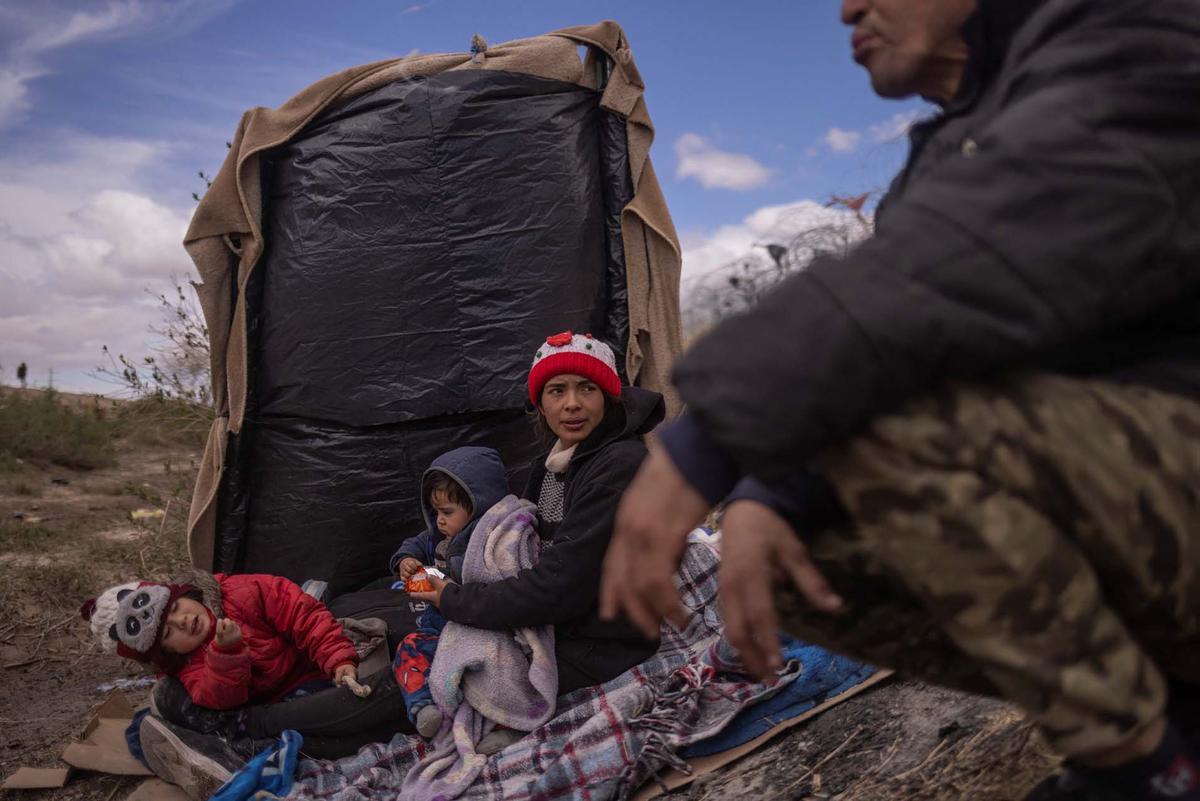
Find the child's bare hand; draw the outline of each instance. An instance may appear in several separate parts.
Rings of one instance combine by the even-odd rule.
[[[356,695],[360,697],[367,697],[371,692],[371,687],[358,683],[357,668],[354,664],[343,664],[335,669],[334,678],[334,682],[336,686],[346,686]]]
[[[215,642],[217,646],[224,648],[231,648],[239,644],[242,639],[242,633],[237,623],[231,619],[227,618],[222,618],[217,621],[215,635]]]
[[[400,563],[398,567],[398,574],[400,579],[406,581],[414,574],[422,570],[424,567],[420,561],[412,557],[405,557]]]

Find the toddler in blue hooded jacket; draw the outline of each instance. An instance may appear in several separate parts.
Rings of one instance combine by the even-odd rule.
[[[506,472],[498,452],[491,448],[468,446],[452,450],[438,457],[424,473],[421,480],[422,510],[427,526],[426,531],[405,540],[389,561],[389,571],[404,581],[427,566],[437,567],[450,580],[461,583],[461,568],[470,538],[480,517],[509,493]],[[434,705],[427,678],[445,620],[435,606],[430,605],[422,614],[416,631],[405,638],[397,649],[393,665],[397,681],[403,693],[409,718],[424,737],[432,737],[440,727],[443,717]]]

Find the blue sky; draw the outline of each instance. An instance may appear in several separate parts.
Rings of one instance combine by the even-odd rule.
[[[883,188],[907,152],[902,130],[924,107],[918,101],[889,102],[873,97],[864,73],[849,58],[849,32],[839,24],[837,0],[674,1],[460,0],[326,2],[143,0],[64,2],[7,1],[0,5],[0,367],[0,381],[12,382],[17,361],[28,361],[34,381],[44,384],[53,366],[57,385],[73,389],[103,389],[86,375],[100,360],[100,344],[137,355],[153,347],[154,304],[143,288],[159,291],[190,267],[179,241],[192,209],[191,192],[202,188],[195,171],[215,172],[242,110],[257,105],[273,106],[328,73],[356,64],[410,53],[466,50],[475,31],[494,43],[608,18],[622,23],[646,83],[649,108],[658,130],[652,157],[685,247],[685,275],[692,279],[731,258],[795,213],[806,213],[833,195]]]

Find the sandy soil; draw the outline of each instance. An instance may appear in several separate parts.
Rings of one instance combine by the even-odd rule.
[[[135,705],[146,703],[145,673],[131,662],[100,653],[77,610],[84,599],[114,582],[145,573],[164,575],[182,554],[182,527],[186,510],[180,487],[190,483],[191,464],[200,455],[173,447],[143,447],[121,444],[116,467],[79,472],[51,465],[21,464],[16,472],[0,474],[0,776],[7,777],[19,767],[64,767],[58,757],[66,745],[79,736],[94,707],[104,700],[113,683],[143,680],[143,686],[126,692]],[[142,779],[80,773],[64,789],[49,791],[6,791],[2,796],[25,799],[95,799],[102,801],[125,798]],[[165,518],[134,522],[129,513],[143,509],[163,509]]]

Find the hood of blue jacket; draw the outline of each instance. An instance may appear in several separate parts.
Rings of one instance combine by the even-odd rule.
[[[426,481],[433,471],[446,473],[466,490],[472,505],[472,517],[461,533],[469,531],[483,514],[510,492],[505,467],[498,452],[493,448],[474,446],[465,446],[447,452],[436,458],[422,476],[422,510],[428,530],[437,535],[436,516],[424,491]]]

